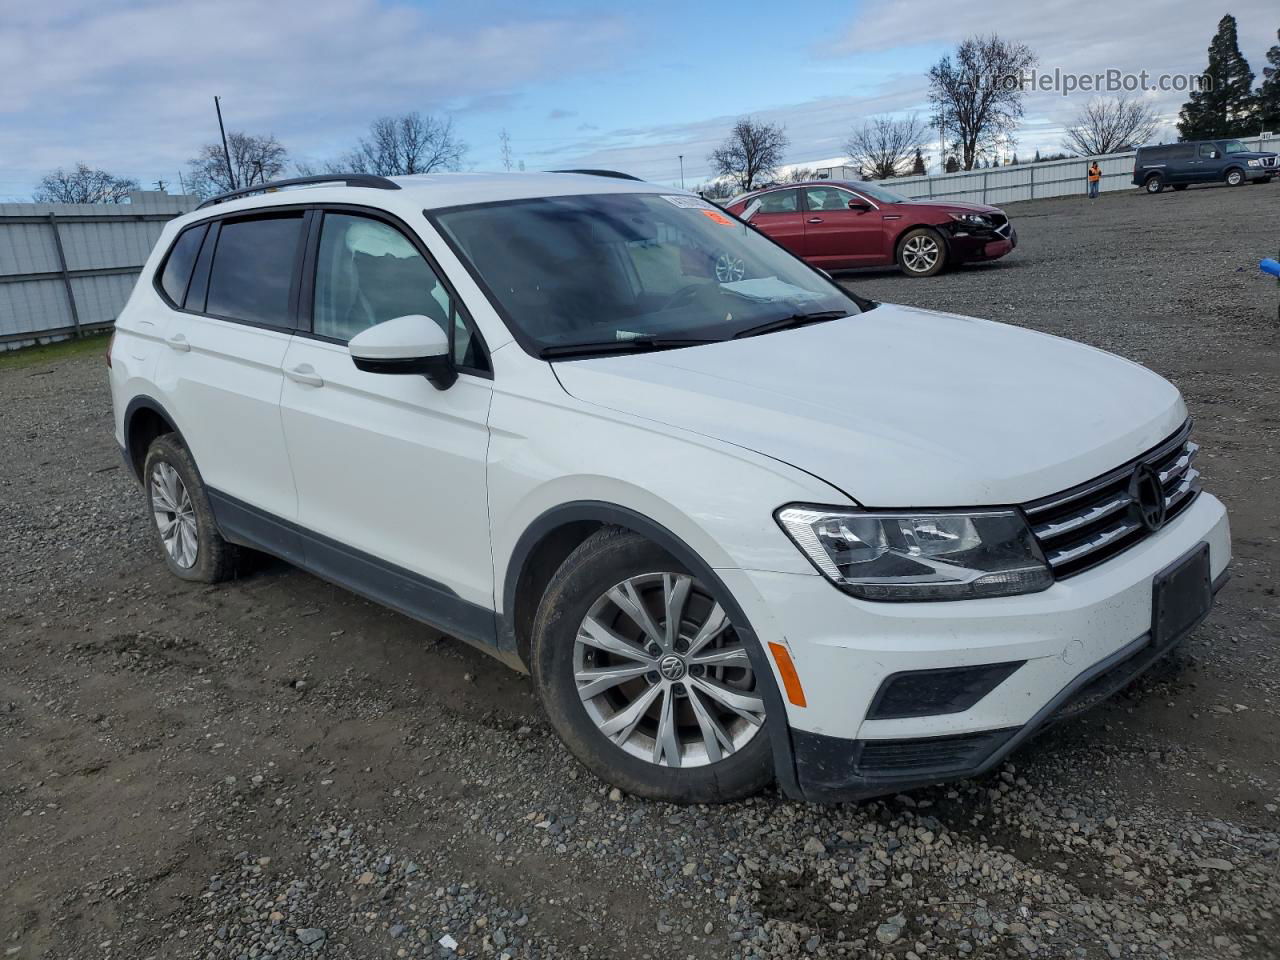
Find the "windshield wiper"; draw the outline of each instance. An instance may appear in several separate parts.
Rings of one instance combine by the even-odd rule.
[[[745,338],[787,329],[791,329],[811,324],[841,319],[851,315],[849,311],[839,310],[829,310],[806,313],[799,313],[769,321],[758,325],[746,328],[734,334],[734,338]]]
[[[695,338],[661,337],[644,335],[623,340],[612,340],[547,346],[539,350],[539,356],[545,359],[592,355],[643,352],[671,349],[721,342],[718,338]]]

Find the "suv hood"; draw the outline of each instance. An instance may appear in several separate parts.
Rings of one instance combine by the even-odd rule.
[[[1161,377],[1130,361],[1074,342],[994,322],[886,304],[859,315],[774,334],[662,352],[558,362],[552,366],[566,392],[580,400],[753,450],[818,476],[866,507],[985,506],[1026,502],[1087,481],[1139,455],[1173,433],[1188,415],[1178,391]]]

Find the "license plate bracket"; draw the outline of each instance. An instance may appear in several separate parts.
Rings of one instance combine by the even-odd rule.
[[[1208,614],[1213,599],[1209,544],[1202,543],[1154,576],[1153,585],[1151,637],[1154,648],[1161,649],[1174,645],[1199,624]]]

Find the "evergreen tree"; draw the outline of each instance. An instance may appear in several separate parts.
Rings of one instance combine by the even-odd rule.
[[[1270,48],[1266,56],[1268,66],[1263,69],[1264,79],[1257,92],[1258,112],[1258,120],[1261,127],[1268,131],[1280,131],[1280,42]],[[1277,30],[1277,39],[1280,40],[1280,30]]]
[[[1182,108],[1177,126],[1182,140],[1214,139],[1246,136],[1254,132],[1256,101],[1253,94],[1254,76],[1238,47],[1236,19],[1228,14],[1220,20],[1217,31],[1208,49],[1208,65],[1203,75],[1207,88],[1193,91]]]
[[[1012,155],[1011,164],[1014,165],[1018,165],[1019,161],[1016,152]]]
[[[960,167],[959,162],[955,156],[948,156],[945,163],[945,173],[954,173],[959,171]]]
[[[1034,155],[1033,162],[1037,163],[1041,162],[1041,157],[1040,152],[1037,148]]]
[[[921,150],[917,147],[914,158],[912,169],[912,175],[921,176],[926,174],[926,165]]]

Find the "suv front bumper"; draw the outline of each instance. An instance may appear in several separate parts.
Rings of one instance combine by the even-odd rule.
[[[807,706],[787,705],[794,769],[779,779],[795,783],[805,800],[845,800],[892,793],[908,787],[981,774],[1050,722],[1076,713],[1120,689],[1167,652],[1181,637],[1157,650],[1150,644],[1153,584],[1156,575],[1203,542],[1209,545],[1209,571],[1215,590],[1222,585],[1231,553],[1226,509],[1211,494],[1205,493],[1159,532],[1096,568],[1059,582],[1042,593],[1014,597],[935,603],[872,603],[847,596],[819,575],[717,570],[737,598],[761,640],[786,644],[804,690]],[[955,712],[877,719],[868,718],[883,684],[894,675],[1010,662],[1021,664],[967,708]]]

